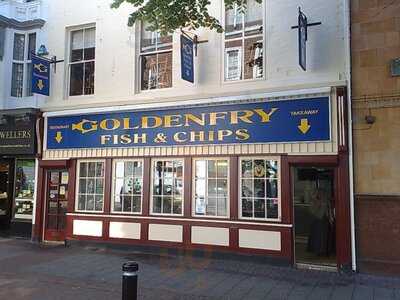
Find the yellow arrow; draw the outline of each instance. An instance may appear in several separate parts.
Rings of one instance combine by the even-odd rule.
[[[309,131],[311,127],[308,122],[308,119],[301,119],[301,122],[299,126],[298,127],[300,131],[304,134],[305,134]]]
[[[61,143],[62,139],[63,139],[62,134],[59,130],[56,135],[55,140],[58,142],[56,143]]]
[[[38,83],[37,85],[40,90],[42,90],[45,86],[42,79],[40,79],[39,78]]]

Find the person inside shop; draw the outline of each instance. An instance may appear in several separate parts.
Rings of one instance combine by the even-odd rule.
[[[314,192],[311,197],[311,204],[310,211],[313,217],[313,221],[311,223],[310,234],[308,240],[307,251],[312,253],[318,256],[329,256],[332,251],[332,240],[334,224],[334,220],[331,203],[331,198],[328,192],[321,188],[317,188]]]

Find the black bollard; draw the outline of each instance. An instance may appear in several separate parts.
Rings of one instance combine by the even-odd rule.
[[[138,278],[138,264],[135,262],[130,261],[123,264],[122,269],[123,273],[122,284],[122,300],[137,300]]]

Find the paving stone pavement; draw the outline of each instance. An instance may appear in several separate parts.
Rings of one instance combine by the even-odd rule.
[[[303,299],[374,300],[387,299],[400,300],[400,278],[381,277],[358,274],[343,274],[295,269],[287,267],[272,266],[264,263],[223,259],[193,257],[188,255],[174,256],[163,253],[159,255],[133,251],[74,246],[70,247],[37,245],[25,240],[21,240],[0,238],[0,299],[18,299],[39,300],[69,299],[78,300],[85,299],[108,300],[121,299],[121,265],[128,260],[136,260],[139,264],[139,299],[203,299],[207,300],[216,299],[269,299],[287,299],[294,300]]]

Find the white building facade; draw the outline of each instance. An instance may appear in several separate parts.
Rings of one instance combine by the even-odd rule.
[[[2,0],[0,4],[0,177],[0,233],[4,233],[21,236],[30,236],[34,217],[36,193],[35,189],[38,166],[37,135],[36,126],[40,113],[39,108],[42,103],[42,98],[31,93],[31,53],[37,50],[46,37],[43,30],[46,18],[46,4],[41,1],[22,1]]]
[[[194,84],[183,80],[181,72],[181,31],[166,37],[146,30],[146,24],[125,25],[132,8],[126,5],[117,10],[110,9],[110,1],[83,1],[71,0],[48,4],[46,22],[43,27],[46,37],[45,43],[50,55],[62,60],[52,72],[50,96],[46,98],[38,97],[44,120],[43,152],[38,171],[38,201],[35,223],[35,238],[39,240],[80,240],[175,248],[188,250],[203,249],[247,255],[252,254],[270,257],[288,264],[318,264],[334,268],[344,268],[351,265],[351,216],[348,132],[348,89],[349,75],[348,34],[348,1],[313,1],[265,0],[261,3],[249,0],[244,14],[236,7],[226,11],[222,1],[212,1],[210,12],[220,20],[225,30],[223,34],[204,29],[189,33],[200,40],[194,60]],[[322,23],[308,28],[307,55],[307,71],[299,66],[298,29],[292,29],[298,24],[299,6],[310,23]]]

